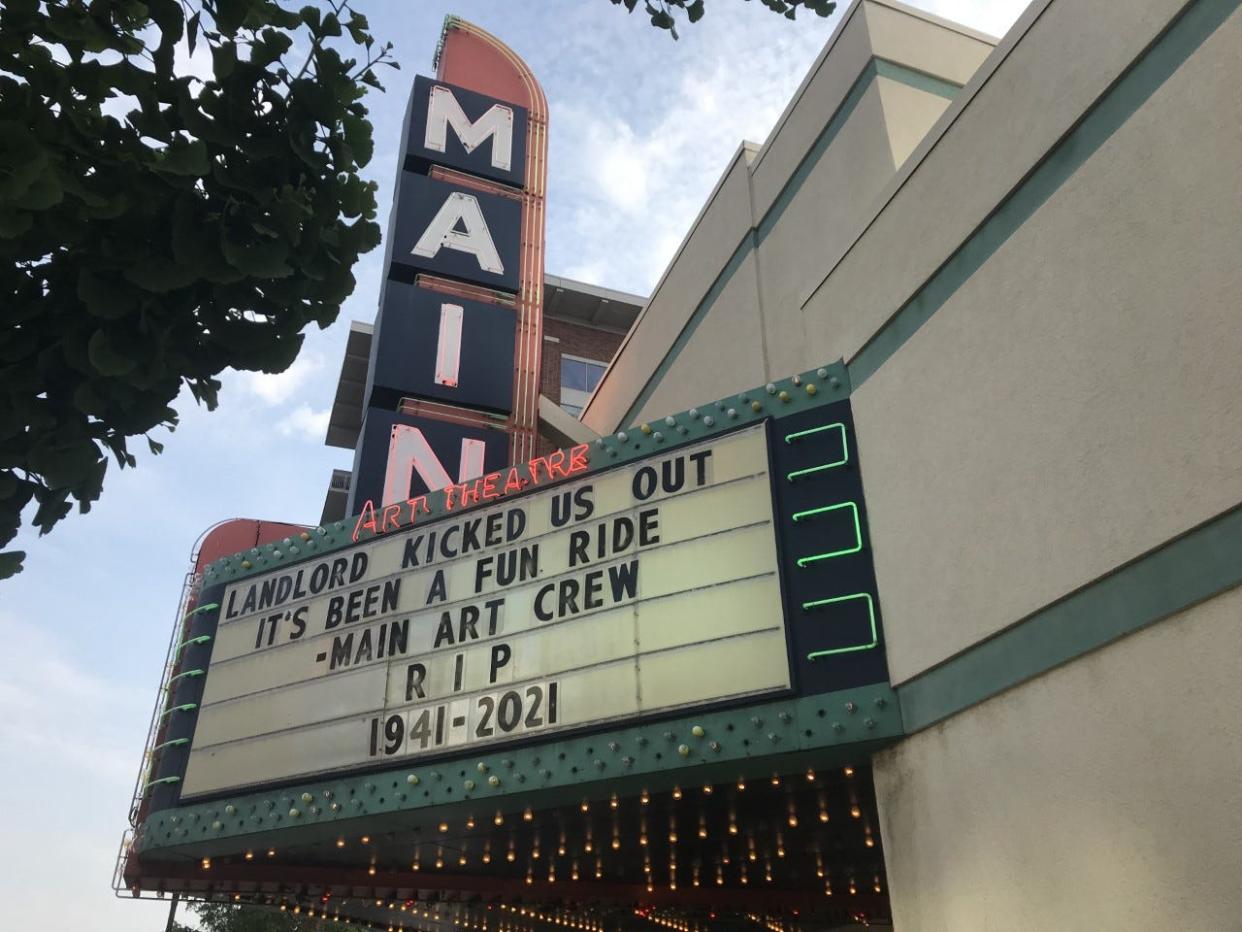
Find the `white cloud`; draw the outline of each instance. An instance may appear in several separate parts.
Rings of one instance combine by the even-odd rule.
[[[794,24],[759,7],[722,7],[691,28],[677,44],[623,17],[595,22],[589,34],[594,45],[614,48],[606,64],[581,62],[584,77],[568,82],[555,72],[548,86],[551,114],[549,267],[599,270],[592,283],[646,293],[654,286],[741,141],[763,142],[849,5],[843,1],[830,21],[801,16]],[[918,7],[985,32],[1002,35],[1025,7],[1027,0],[913,0]],[[572,38],[584,30],[567,28]]]
[[[309,405],[303,404],[287,414],[285,418],[278,423],[278,430],[283,436],[292,437],[302,437],[317,442],[322,442],[326,434],[330,413],[328,409],[318,410],[312,409]]]
[[[194,51],[191,55],[187,39],[183,38],[174,48],[174,72],[179,75],[191,77],[203,82],[210,80],[214,77],[214,65],[210,45],[204,38],[200,30]]]
[[[724,10],[704,19],[674,45],[662,34],[621,35],[623,61],[631,50],[641,59],[625,69],[627,85],[603,79],[595,84],[603,93],[590,94],[573,85],[552,86],[550,218],[558,235],[549,237],[551,268],[570,266],[603,270],[598,284],[646,293],[653,286],[743,138],[762,142],[831,32],[831,24],[811,17],[794,24],[757,7]],[[662,80],[647,86],[647,60]]]
[[[588,132],[586,163],[599,166],[596,178],[602,195],[615,206],[630,214],[638,213],[648,207],[649,141],[636,139],[632,129],[621,121],[606,123],[601,121],[591,125]]]
[[[326,364],[322,354],[304,350],[290,367],[283,372],[275,374],[248,371],[240,373],[240,383],[243,389],[269,406],[283,405],[310,383],[313,378],[325,370]]]

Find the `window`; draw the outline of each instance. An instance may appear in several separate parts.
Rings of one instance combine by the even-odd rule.
[[[591,393],[596,387],[606,368],[606,363],[562,354],[561,363],[561,407],[574,416],[579,416]]]

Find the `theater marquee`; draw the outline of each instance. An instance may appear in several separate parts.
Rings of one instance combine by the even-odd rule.
[[[233,584],[225,589],[182,793],[188,796],[429,755],[788,689],[792,684],[782,602],[766,428],[760,425],[481,508],[445,516],[337,553]]]

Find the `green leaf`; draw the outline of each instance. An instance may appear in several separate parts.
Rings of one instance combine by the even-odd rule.
[[[245,20],[251,6],[250,0],[217,0],[215,17],[216,25],[220,32],[229,35],[235,33]]]
[[[210,411],[216,409],[218,402],[218,393],[222,383],[215,379],[191,379],[187,383],[195,400],[199,403],[204,405]]]
[[[695,0],[686,7],[688,18],[690,23],[695,23],[699,21],[704,14],[705,10],[704,0]]]
[[[151,257],[137,263],[125,271],[124,275],[127,280],[147,291],[162,294],[190,285],[199,278],[203,270],[201,263],[188,264],[160,257]]]
[[[95,331],[88,343],[88,357],[91,364],[103,376],[123,376],[133,371],[137,364],[135,360],[129,358],[117,350],[114,343],[105,330],[101,329]]]
[[[87,415],[97,417],[103,417],[107,411],[107,403],[94,384],[90,382],[83,382],[74,391],[73,400],[74,406]]]
[[[186,35],[189,54],[192,57],[195,51],[201,16],[201,10],[196,12],[191,16],[186,25]]]
[[[23,568],[23,562],[26,556],[25,551],[6,551],[0,553],[0,580],[10,578],[21,572]]]
[[[161,33],[160,48],[170,48],[182,39],[184,23],[184,17],[181,5],[177,0],[145,0],[151,19],[157,26]]]
[[[20,529],[28,502],[37,497],[32,522],[45,532],[72,510],[85,510],[101,492],[107,456],[128,467],[138,463],[125,443],[143,436],[154,454],[160,442],[149,438],[183,385],[213,408],[225,368],[282,371],[296,358],[308,327],[331,323],[355,283],[351,269],[378,238],[374,185],[359,177],[358,166],[373,158],[372,128],[361,101],[369,87],[380,87],[374,61],[361,76],[357,64],[381,50],[387,65],[391,44],[372,37],[367,19],[344,4],[297,0],[312,6],[299,14],[277,0],[58,0],[0,0],[0,82],[0,251],[9,269],[0,327],[0,548]],[[202,82],[171,73],[177,36],[196,57],[200,46],[222,46],[211,63],[219,78]],[[314,39],[313,66],[293,90],[285,59]],[[0,557],[0,576],[17,570],[20,554]],[[661,6],[684,9],[689,0],[662,0]],[[265,325],[247,320],[247,312],[265,315]],[[342,203],[357,217],[342,218]]]
[[[147,442],[150,450],[153,455],[158,455],[164,450],[164,444],[147,437]]]
[[[260,278],[282,278],[292,274],[292,269],[285,263],[289,253],[289,244],[280,240],[271,240],[242,244],[235,243],[226,236],[220,241],[225,260],[232,266],[248,275]]]
[[[131,291],[122,284],[99,276],[88,269],[79,269],[76,293],[91,315],[106,319],[117,319],[131,313],[137,306],[135,297]]]
[[[200,140],[187,142],[179,137],[158,155],[152,167],[158,171],[181,176],[203,176],[209,174],[210,168],[206,144]]]
[[[18,197],[43,174],[49,163],[48,154],[26,127],[14,121],[0,121],[0,197],[0,201]]]
[[[64,196],[64,191],[55,171],[49,166],[48,170],[43,171],[23,193],[13,201],[14,206],[22,209],[40,211],[45,210],[61,202]]]
[[[217,81],[223,81],[229,77],[235,69],[238,61],[237,46],[231,42],[212,47],[213,71]]]
[[[33,522],[40,530],[40,534],[47,534],[53,526],[69,513],[71,507],[68,503],[68,492],[62,492],[53,494],[44,493],[39,501],[39,505],[34,516]]]
[[[342,116],[342,122],[345,140],[353,152],[357,164],[361,167],[367,165],[371,160],[374,150],[372,133],[373,129],[372,124],[366,119],[347,113]]]
[[[53,489],[71,489],[82,484],[90,482],[97,471],[97,464],[103,458],[94,443],[87,439],[71,443],[61,444],[46,443],[35,447],[31,450],[28,460],[30,468],[40,473],[49,487]]]
[[[259,38],[252,46],[249,59],[251,66],[266,68],[280,59],[292,46],[292,39],[288,34],[269,28],[264,30]]]
[[[351,37],[356,44],[363,45],[370,39],[369,30],[369,23],[365,15],[356,12],[351,9],[351,16],[346,25]]]
[[[247,355],[246,362],[249,368],[258,369],[267,373],[283,373],[295,360],[303,343],[303,337],[300,333],[272,340],[262,350]]]
[[[28,231],[32,226],[33,218],[31,214],[10,209],[0,208],[0,239],[15,239]]]

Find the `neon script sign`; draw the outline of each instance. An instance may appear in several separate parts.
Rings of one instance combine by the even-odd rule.
[[[529,488],[539,487],[578,475],[589,468],[589,444],[581,444],[566,450],[556,450],[546,456],[536,457],[526,463],[526,474],[516,465],[505,470],[492,472],[471,480],[448,484],[432,494],[443,496],[444,512],[450,512],[518,494]],[[428,495],[420,495],[412,498],[378,507],[370,499],[365,502],[356,522],[352,537],[356,543],[365,532],[370,532],[369,536],[378,536],[413,525],[419,514],[430,515],[432,510]]]

